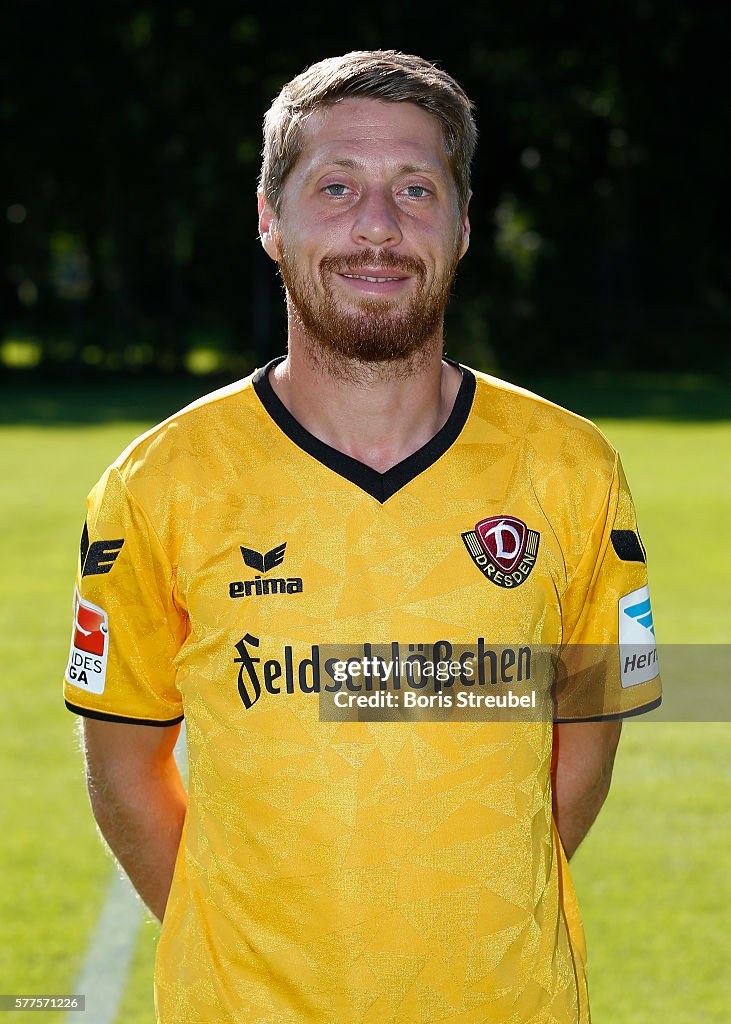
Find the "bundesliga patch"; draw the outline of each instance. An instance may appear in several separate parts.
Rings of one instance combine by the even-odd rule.
[[[483,574],[495,585],[507,588],[519,586],[527,579],[536,563],[540,537],[538,532],[529,529],[523,521],[510,516],[495,516],[478,522],[473,530],[463,533],[462,538],[473,561]]]
[[[104,610],[82,598],[75,589],[74,602],[74,624],[69,659],[65,674],[66,682],[94,694],[104,693],[107,664],[109,639],[108,615]]]
[[[659,669],[652,614],[648,587],[644,586],[620,598],[619,604],[619,647],[621,686],[626,688],[650,681],[659,674]]]

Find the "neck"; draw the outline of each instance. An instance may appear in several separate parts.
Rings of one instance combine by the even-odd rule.
[[[319,357],[317,343],[290,331],[288,356],[272,372],[270,381],[275,392],[288,410],[303,427],[326,444],[381,473],[403,461],[434,437],[449,418],[461,381],[461,371],[442,360],[442,332],[424,347],[416,359],[400,362],[366,363],[350,360],[337,362]]]

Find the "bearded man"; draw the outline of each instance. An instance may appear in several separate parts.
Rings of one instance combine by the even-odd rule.
[[[286,85],[266,115],[259,199],[260,241],[281,272],[288,310],[288,354],[194,404],[132,443],[90,494],[78,568],[74,629],[65,685],[66,704],[84,717],[89,789],[99,827],[145,901],[163,922],[156,967],[156,1013],[160,1024],[405,1024],[489,1022],[584,1024],[589,1020],[583,934],[567,864],[606,799],[622,717],[655,706],[660,698],[643,549],[618,455],[592,424],[540,398],[444,358],[443,317],[456,269],[469,244],[470,164],[477,138],[470,101],[453,78],[419,57],[374,50],[321,61]],[[171,754],[185,717],[191,780],[187,794]],[[528,713],[510,717],[511,700]]]

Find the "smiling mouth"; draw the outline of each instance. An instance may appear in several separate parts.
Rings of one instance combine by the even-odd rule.
[[[352,274],[341,274],[341,276],[350,279],[367,281],[371,283],[378,283],[394,281],[401,281],[407,279],[404,277],[380,277]]]

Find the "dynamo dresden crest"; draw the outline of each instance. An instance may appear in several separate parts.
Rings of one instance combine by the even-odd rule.
[[[462,538],[472,559],[483,574],[496,585],[507,588],[520,586],[530,574],[536,562],[539,543],[539,533],[530,529],[519,519],[509,516],[494,516],[477,523],[473,531],[463,533]]]

